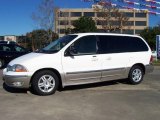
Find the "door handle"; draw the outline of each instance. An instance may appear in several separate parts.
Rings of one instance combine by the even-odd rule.
[[[92,56],[92,61],[98,61],[98,60],[97,56]]]

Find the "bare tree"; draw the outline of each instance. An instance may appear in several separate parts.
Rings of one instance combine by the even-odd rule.
[[[94,6],[94,10],[96,11],[98,16],[96,17],[98,18],[96,18],[99,23],[100,21],[101,26],[102,24],[102,29],[106,32],[114,32],[118,30],[121,32],[119,33],[122,33],[122,29],[126,27],[128,24],[128,29],[130,28],[129,25],[129,20],[128,22],[129,18],[125,15],[125,13],[120,11],[119,8],[115,7],[116,6],[110,3],[112,2],[106,2],[102,0],[99,2],[98,3],[98,4]]]
[[[37,23],[38,27],[42,28],[40,29],[45,29],[47,32],[48,30],[47,35],[49,40],[51,43],[52,39],[54,26],[54,0],[42,0],[41,4],[39,6],[37,11],[32,14],[32,19]]]

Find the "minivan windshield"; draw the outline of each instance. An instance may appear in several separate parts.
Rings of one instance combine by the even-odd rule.
[[[65,36],[60,38],[52,42],[47,46],[35,52],[46,53],[53,53],[57,52],[63,48],[65,46],[71,41],[77,37],[77,35],[67,35]]]

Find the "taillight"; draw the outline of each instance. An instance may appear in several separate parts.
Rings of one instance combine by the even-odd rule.
[[[151,55],[150,59],[150,63],[154,62],[153,61],[153,56]]]

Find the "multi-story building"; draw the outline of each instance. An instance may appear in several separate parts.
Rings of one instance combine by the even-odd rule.
[[[66,29],[70,28],[72,29],[73,27],[73,23],[75,19],[76,21],[79,17],[84,16],[92,17],[96,24],[97,28],[99,31],[103,31],[103,28],[101,23],[98,18],[101,17],[101,13],[99,12],[95,12],[95,10],[91,8],[87,8],[89,9],[60,9],[56,10],[55,15],[55,32],[59,34],[60,37],[64,35],[66,30]],[[133,34],[139,34],[144,28],[148,27],[149,23],[148,24],[149,15],[146,13],[138,11],[133,11],[126,9],[120,9],[120,11],[125,13],[128,18],[129,16],[129,18],[128,22],[131,23],[127,25],[129,26],[125,26],[121,31],[119,31],[120,33]]]
[[[16,42],[17,40],[17,36],[13,35],[6,35],[4,36],[0,36],[0,40],[8,41],[12,41]]]

